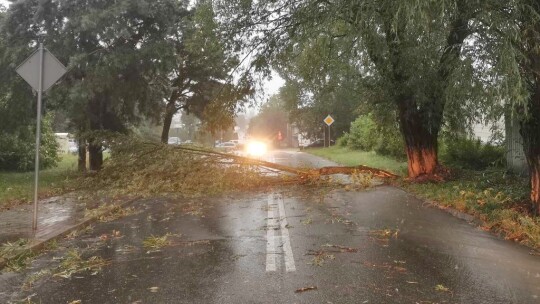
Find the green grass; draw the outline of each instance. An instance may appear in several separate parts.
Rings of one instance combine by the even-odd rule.
[[[30,202],[33,198],[34,176],[34,172],[6,172],[0,171],[0,210],[24,203]],[[40,171],[39,192],[40,197],[47,196],[59,193],[65,180],[74,174],[77,169],[77,155],[65,154],[67,155],[61,155],[60,160],[56,167]]]
[[[315,155],[329,159],[337,163],[347,166],[363,165],[377,168],[389,171],[399,175],[406,175],[407,169],[407,163],[402,161],[398,161],[392,158],[379,155],[374,152],[367,152],[355,150],[350,150],[350,149],[337,146],[334,146],[329,148],[319,148],[307,149],[306,152]]]
[[[540,250],[540,217],[534,217],[530,215],[530,204],[528,200],[529,191],[527,179],[507,174],[502,168],[479,171],[451,169],[454,175],[449,181],[438,183],[417,183],[404,180],[395,181],[395,185],[400,187],[424,200],[431,202],[443,208],[452,208],[472,215],[484,222],[482,229],[500,232],[507,238]],[[378,155],[373,152],[356,151],[338,147],[310,149],[306,152],[326,158],[347,166],[363,165],[388,170],[406,177],[407,166],[405,162],[400,162],[390,158]]]

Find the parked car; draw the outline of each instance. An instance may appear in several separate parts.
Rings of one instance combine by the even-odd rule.
[[[226,152],[230,152],[236,150],[237,146],[234,142],[223,142],[225,143],[218,144],[216,147],[216,149],[221,150]]]
[[[169,145],[179,145],[181,144],[181,140],[177,137],[169,137],[168,142]]]
[[[325,145],[325,141],[322,139],[318,139],[305,146],[301,146],[301,149],[307,148],[311,148],[324,147]],[[332,140],[330,142],[331,145],[334,145],[336,141]],[[328,144],[327,142],[326,144]]]
[[[78,152],[78,146],[75,144],[71,144],[71,142],[68,148],[69,153],[73,154],[77,154]]]

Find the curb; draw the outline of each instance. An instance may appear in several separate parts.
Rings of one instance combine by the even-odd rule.
[[[111,210],[107,210],[88,218],[85,218],[80,222],[67,227],[63,230],[56,233],[44,239],[35,239],[31,240],[29,245],[24,248],[32,253],[37,253],[43,249],[48,242],[64,237],[72,232],[88,226],[93,223],[97,222],[99,218],[112,212],[112,207]],[[129,199],[116,205],[113,204],[109,206],[117,206],[122,208],[133,203],[141,197],[134,197],[136,198]],[[0,270],[3,270],[8,263],[14,259],[18,256],[12,256],[14,257],[0,258]]]

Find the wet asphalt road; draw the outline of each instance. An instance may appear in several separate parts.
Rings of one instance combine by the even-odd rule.
[[[25,276],[5,275],[0,276],[0,302],[31,296],[33,303],[69,303],[78,299],[83,303],[378,303],[540,303],[540,256],[531,255],[529,249],[500,239],[442,211],[424,206],[419,200],[399,189],[386,185],[359,192],[311,188],[270,189],[266,192],[186,201],[165,198],[140,200],[133,205],[140,213],[111,222],[97,224],[93,230],[77,238],[61,242],[59,252],[52,252],[37,259],[27,276],[55,263],[53,258],[62,254],[62,247],[73,246],[84,248],[85,256],[100,256],[111,262],[96,274],[78,274],[69,279],[51,278],[39,282],[21,293],[19,285]],[[331,165],[331,163],[302,153],[283,151],[271,155],[274,161],[295,165]],[[142,243],[149,235],[160,236],[171,233],[172,244],[155,253],[143,248]],[[301,292],[294,292],[305,287],[317,288]]]

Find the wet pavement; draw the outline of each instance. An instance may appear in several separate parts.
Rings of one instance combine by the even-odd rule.
[[[140,212],[115,221],[100,223],[80,236],[59,242],[59,248],[36,259],[31,268],[22,274],[0,274],[0,303],[14,302],[29,296],[34,303],[69,303],[78,299],[83,303],[540,303],[540,256],[531,255],[530,249],[498,238],[444,212],[424,205],[421,201],[399,189],[387,186],[379,186],[361,192],[304,187],[270,189],[264,192],[239,194],[213,198],[185,200],[161,198],[139,200],[132,205]],[[110,263],[93,275],[89,272],[78,273],[68,278],[46,276],[28,288],[21,290],[21,285],[36,273],[49,268],[53,274],[69,248],[80,248],[83,257],[100,256]],[[316,157],[286,150],[272,155],[276,161],[293,165],[334,165]],[[169,235],[170,244],[156,251],[142,246],[147,237]]]
[[[66,227],[77,223],[84,215],[86,207],[86,203],[79,201],[75,195],[68,195],[41,200],[39,204],[38,221],[38,229],[34,232],[32,229],[33,205],[28,204],[19,206],[10,210],[0,212],[0,244],[10,241],[14,241],[20,239],[45,239],[50,235],[62,230]]]
[[[38,242],[53,237],[84,220],[86,210],[93,209],[106,204],[117,203],[125,199],[114,199],[106,197],[94,197],[90,198],[80,193],[72,193],[40,200],[38,208],[38,224],[36,232],[32,228],[33,204],[21,205],[11,209],[0,212],[0,244],[11,242],[21,239],[26,239]]]

